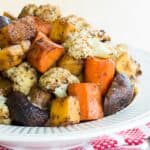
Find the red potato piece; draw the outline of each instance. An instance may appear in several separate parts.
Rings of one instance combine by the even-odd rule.
[[[103,96],[106,93],[114,77],[115,73],[115,64],[113,60],[111,59],[104,59],[96,58],[92,57],[94,58],[87,58],[86,62],[85,63],[85,79],[87,82],[91,82],[96,83],[100,85],[100,90]]]
[[[101,94],[98,85],[94,83],[73,83],[75,84],[70,84],[68,88],[69,95],[74,96],[76,96],[79,101],[80,105],[80,120],[82,121],[91,120],[100,119],[98,118],[103,118],[103,114],[102,101]]]
[[[117,73],[107,93],[104,100],[104,110],[105,116],[113,114],[125,108],[126,107],[132,102],[134,94],[134,87],[131,82],[127,75],[121,73]]]
[[[50,23],[48,23],[44,21],[43,21],[37,17],[30,16],[26,16],[26,17],[13,21],[13,22],[1,29],[1,33],[6,40],[7,38],[8,43],[15,44],[20,42],[21,41],[26,40],[30,40],[36,36],[37,32],[40,32],[38,31],[45,33],[43,34],[48,34],[50,31],[51,27]]]
[[[40,72],[43,73],[49,69],[64,53],[64,48],[62,46],[55,43],[49,40],[43,33],[39,32],[37,36],[35,41],[33,43],[30,50],[27,55],[27,58],[28,62]]]

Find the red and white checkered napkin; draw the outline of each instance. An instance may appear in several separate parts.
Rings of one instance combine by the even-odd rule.
[[[148,137],[150,137],[150,122],[147,123],[147,124],[137,128],[130,129],[109,135],[110,136],[106,135],[99,137],[98,137],[94,139],[88,143],[87,143],[81,147],[78,147],[70,150],[141,150],[140,145],[142,146],[145,142]],[[0,150],[9,150],[6,148],[0,147]],[[148,148],[147,148],[143,150],[148,150]]]

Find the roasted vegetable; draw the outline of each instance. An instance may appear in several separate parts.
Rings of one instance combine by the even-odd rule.
[[[100,89],[103,96],[104,95],[108,89],[114,77],[115,71],[115,64],[113,60],[111,59],[107,59],[91,58],[87,58],[87,59],[85,63],[85,80],[88,82],[98,83],[100,85]]]
[[[50,126],[64,126],[72,124],[79,123],[80,121],[80,112],[79,101],[74,97],[70,96],[62,99],[56,99],[52,101],[50,111]]]
[[[33,16],[37,16],[41,19],[46,21],[51,22],[60,17],[61,15],[61,14],[60,10],[58,6],[48,4],[44,5],[40,5],[39,7],[34,4],[29,4],[24,7],[19,15],[19,18],[31,15]]]
[[[66,84],[69,85],[67,84],[74,83],[79,83],[79,79],[75,76],[73,75],[67,70],[63,68],[58,67],[54,67],[50,69],[46,72],[40,77],[39,82],[40,87],[46,90],[49,90],[54,92],[56,88],[60,87]]]
[[[31,16],[27,16],[27,17],[22,18],[18,20],[14,21],[10,24],[5,27],[4,27],[0,30],[0,34],[3,38],[2,37],[3,41],[2,42],[6,40],[9,43],[15,44],[18,43],[23,40],[30,40],[35,37],[37,32],[40,31],[46,34],[48,34],[50,30],[50,24],[39,19],[39,18]]]
[[[6,39],[0,29],[0,49],[4,48],[9,46],[9,43],[7,39]]]
[[[7,98],[0,95],[0,124],[4,124],[8,125],[12,122],[11,121],[9,114],[9,110],[6,104],[5,103]]]
[[[11,21],[8,17],[2,16],[0,16],[0,28],[1,28],[11,23]]]
[[[45,91],[38,87],[33,87],[30,92],[28,98],[32,103],[33,104],[38,107],[42,109],[48,109],[49,103],[50,105],[50,100],[51,96],[50,93]]]
[[[81,73],[83,66],[83,61],[81,60],[77,60],[72,57],[68,55],[64,55],[64,57],[58,62],[58,66],[59,66],[68,70],[73,74],[75,75],[79,75]]]
[[[98,119],[103,117],[103,110],[101,94],[98,85],[94,83],[73,83],[75,84],[70,84],[68,88],[69,95],[77,97],[78,101],[79,99],[80,107],[80,120],[82,121],[89,120],[93,120]]]
[[[3,17],[4,16],[10,19],[11,20],[16,20],[17,18],[8,12],[6,11],[4,11],[3,13]]]
[[[58,43],[62,43],[67,39],[69,34],[76,31],[77,32],[79,32],[84,29],[90,28],[90,26],[86,21],[85,19],[74,15],[70,15],[65,17],[59,18],[53,22],[52,23],[52,29],[50,33],[50,38],[54,41]]]
[[[47,4],[45,5],[41,5],[37,8],[35,12],[35,16],[37,16],[41,19],[49,22],[52,22],[57,19],[60,18],[61,14],[60,8],[57,6],[51,4]]]
[[[11,92],[12,88],[12,83],[8,80],[4,78],[0,77],[0,96],[6,96]]]
[[[103,30],[90,30],[90,34],[94,37],[96,37],[102,42],[106,42],[111,41],[111,37]]]
[[[104,101],[104,114],[106,115],[110,115],[115,113],[121,110],[130,104],[133,98],[134,88],[129,79],[126,75],[121,73],[117,73],[117,74],[114,79],[111,86],[106,95]]]
[[[43,73],[48,70],[51,66],[55,64],[58,59],[62,56],[64,52],[64,48],[60,45],[54,43],[47,38],[44,34],[40,33],[39,32],[37,36],[38,36],[42,37],[36,41],[35,40],[30,51],[28,52],[27,57],[29,63],[36,68],[39,72]]]
[[[31,42],[29,40],[25,40],[23,41],[22,41],[19,43],[23,49],[23,51],[24,53],[28,52],[29,48],[30,50]]]
[[[70,33],[67,38],[63,44],[68,53],[68,55],[74,57],[76,59],[85,59],[89,57],[107,58],[111,58],[115,56],[116,55],[116,51],[111,44],[101,42],[98,37],[91,35],[91,33],[87,30],[81,30],[80,32],[78,31]]]
[[[39,18],[38,17],[34,17],[35,29],[36,27],[37,32],[41,32],[47,35],[48,35],[51,29],[51,24],[49,22],[43,21]]]
[[[69,34],[71,32],[75,31],[75,29],[73,25],[73,24],[67,22],[66,20],[62,19],[59,19],[55,20],[52,24],[52,28],[50,34],[50,39],[51,39],[56,42],[59,43],[63,43]]]
[[[4,16],[0,16],[0,29],[2,28],[7,25],[11,23],[11,20],[8,18]],[[0,48],[4,48],[4,47],[8,46],[8,40],[4,38],[4,36],[2,32],[1,34],[1,29],[0,32]]]
[[[14,46],[7,47],[1,50],[0,51],[0,71],[2,71],[8,69],[17,65],[21,63],[24,57],[25,52],[24,51],[24,50],[21,45],[12,45]]]
[[[17,123],[17,125],[32,126],[41,126],[45,124],[48,119],[48,111],[44,110],[41,109],[35,106],[29,101],[28,101],[27,97],[23,94],[18,92],[14,92],[9,95],[6,103],[10,111],[10,116],[12,120],[12,121]]]
[[[38,7],[34,4],[29,4],[25,6],[24,7],[21,11],[18,17],[19,18],[21,18],[27,16],[34,16],[35,14],[35,12]]]
[[[119,57],[118,59],[117,57],[116,65],[116,69],[118,72],[126,74],[130,79],[134,81],[134,79],[135,81],[137,77],[140,73],[141,75],[141,72],[140,65],[134,60],[133,59],[127,52],[122,53]]]
[[[3,72],[3,74],[7,77],[13,82],[12,86],[14,91],[18,91],[24,93],[26,95],[28,95],[30,91],[30,90],[37,82],[37,73],[35,69],[31,67],[28,63],[25,62],[16,67],[13,67]]]
[[[68,84],[62,84],[62,85],[56,88],[55,89],[53,93],[54,93],[57,98],[63,98],[67,96],[67,92]]]

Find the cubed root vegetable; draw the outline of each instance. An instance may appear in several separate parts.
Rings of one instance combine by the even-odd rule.
[[[67,23],[69,22],[62,20],[64,19],[59,19],[55,20],[52,24],[52,28],[50,32],[50,37],[53,41],[57,43],[61,43],[65,41],[65,40],[69,34],[70,33],[74,31],[75,31],[75,27],[70,23]]]
[[[64,48],[61,46],[49,40],[43,33],[39,32],[37,36],[35,41],[33,43],[30,50],[27,55],[27,58],[28,62],[40,72],[43,73],[49,69],[64,53]]]
[[[72,96],[68,96],[68,97],[61,99],[61,98],[53,100],[52,100],[51,104],[50,113],[50,126],[63,126],[71,124],[79,123],[80,121],[80,111],[79,102],[76,98]]]
[[[100,90],[98,85],[94,83],[73,83],[75,84],[70,84],[68,88],[69,95],[75,96],[79,100],[80,106],[80,120],[82,121],[89,120],[93,120],[98,119],[103,117],[103,113],[102,102]]]
[[[98,83],[100,87],[100,90],[103,96],[106,93],[114,77],[115,73],[115,64],[113,60],[112,59],[108,59],[92,58],[87,58],[86,62],[85,63],[85,80],[88,82]]]
[[[2,41],[3,45],[8,42],[9,43],[13,44],[18,43],[23,40],[30,40],[36,36],[37,32],[43,32],[44,34],[48,34],[50,31],[51,27],[50,23],[45,22],[40,19],[36,17],[31,16],[27,16],[25,17],[14,21],[8,25],[4,27],[0,30],[0,33],[4,40]]]
[[[79,75],[82,71],[83,65],[83,61],[81,60],[74,59],[74,58],[68,55],[64,55],[62,59],[60,59],[60,61],[58,63],[59,66],[68,70],[73,74],[75,75]]]
[[[3,71],[15,66],[21,63],[24,57],[24,51],[21,45],[17,44],[19,45],[14,45],[9,47],[3,48],[5,49],[0,50],[0,71]]]

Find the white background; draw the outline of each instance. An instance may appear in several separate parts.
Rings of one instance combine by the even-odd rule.
[[[49,2],[59,4],[64,14],[73,13],[86,17],[86,19],[93,23],[94,25],[104,29],[111,35],[114,42],[121,42],[126,43],[138,48],[142,48],[150,51],[150,0],[32,0],[32,3],[47,3]],[[0,0],[0,12],[1,14],[3,10],[7,10],[13,14],[17,14],[22,7],[25,3],[31,3],[31,0]]]

